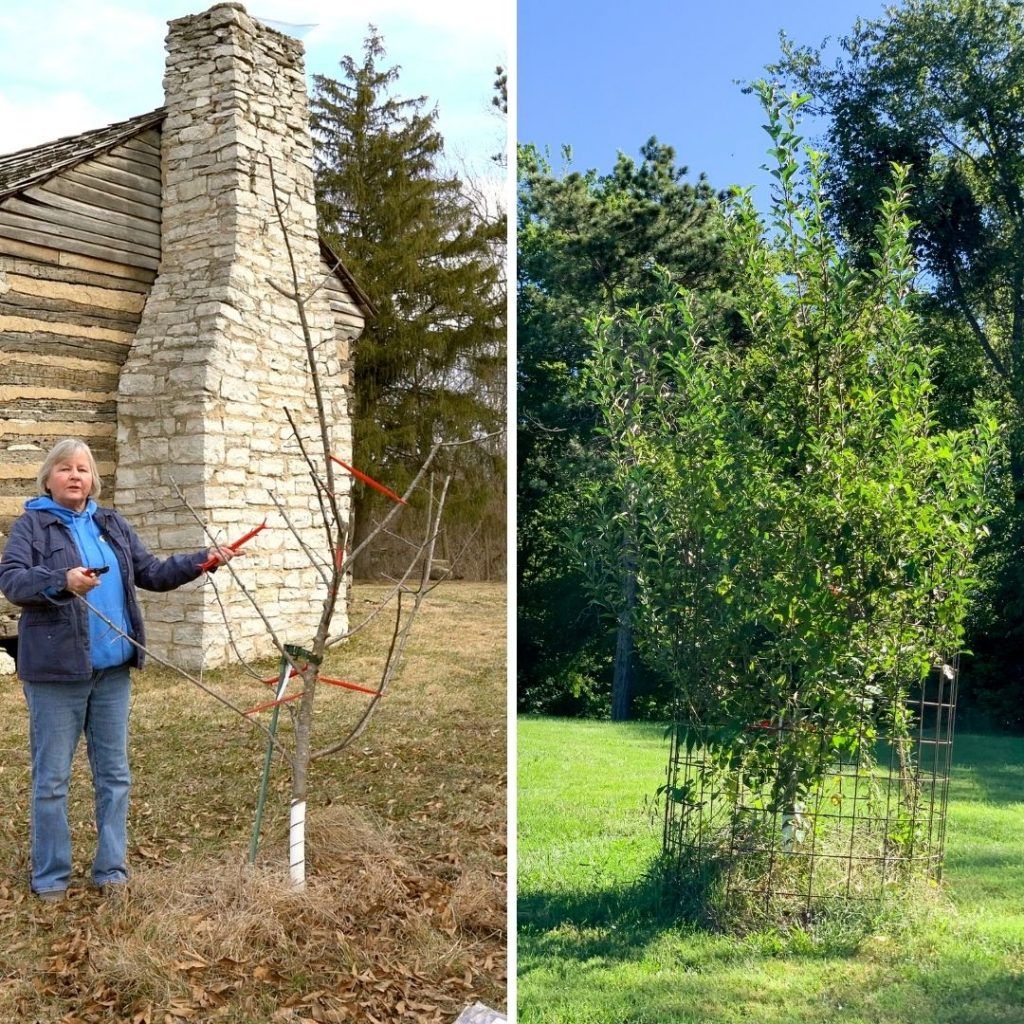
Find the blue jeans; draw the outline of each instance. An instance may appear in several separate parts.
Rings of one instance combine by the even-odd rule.
[[[130,704],[130,675],[127,665],[94,672],[89,681],[24,684],[30,722],[30,747],[32,774],[31,821],[31,887],[35,893],[66,889],[72,872],[71,841],[67,810],[72,761],[81,735],[85,732],[95,794],[95,813],[98,842],[92,870],[95,885],[126,882],[127,815],[131,782],[127,756],[128,721]]]

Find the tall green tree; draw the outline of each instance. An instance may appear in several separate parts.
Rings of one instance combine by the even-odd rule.
[[[315,145],[317,205],[321,229],[379,309],[354,347],[355,395],[353,421],[356,464],[397,490],[413,475],[435,442],[470,438],[501,429],[504,421],[505,297],[503,270],[504,216],[484,210],[462,180],[444,169],[444,141],[437,128],[437,108],[428,107],[426,97],[397,97],[399,68],[384,66],[385,50],[381,36],[371,27],[360,59],[345,56],[340,80],[315,75],[310,121]],[[475,450],[459,449],[456,482],[447,505],[450,521],[477,519],[503,485],[505,465],[502,444],[492,444]],[[355,506],[359,534],[370,528],[380,496],[359,491]]]
[[[874,248],[862,269],[838,252],[825,220],[820,154],[812,153],[802,175],[796,116],[802,97],[785,98],[761,83],[778,182],[767,232],[747,193],[739,192],[727,205],[730,260],[741,270],[733,296],[748,333],[740,349],[725,335],[707,294],[674,287],[653,306],[596,317],[596,346],[586,374],[614,465],[610,486],[630,494],[637,536],[638,622],[641,647],[675,681],[679,712],[689,726],[707,726],[708,757],[749,784],[765,788],[790,821],[798,817],[804,796],[831,766],[836,750],[854,750],[937,663],[960,650],[975,547],[988,513],[989,466],[996,447],[996,420],[982,409],[964,430],[943,430],[934,417],[930,358],[911,299],[913,276],[905,170],[896,168],[874,218]],[[617,548],[617,531],[607,528],[589,547]],[[750,728],[764,719],[777,724],[782,736]]]
[[[1024,726],[1018,695],[1024,679],[1024,387],[1024,7],[1014,0],[905,0],[874,20],[856,22],[833,63],[825,60],[822,50],[785,43],[782,60],[772,69],[814,95],[814,111],[825,118],[832,219],[854,251],[863,257],[873,245],[870,211],[876,207],[887,178],[885,169],[895,162],[909,167],[911,237],[923,271],[921,310],[931,323],[931,334],[945,346],[943,383],[952,396],[944,405],[954,422],[976,386],[1000,397],[1008,438],[1005,514],[995,526],[987,557],[987,592],[976,606],[970,644],[978,657],[966,663],[965,693],[997,708],[1003,723]]]
[[[621,154],[610,174],[559,172],[532,146],[520,146],[518,165],[518,495],[520,693],[526,706],[599,713],[608,709],[610,689],[614,717],[628,716],[639,667],[632,655],[631,597],[633,585],[627,509],[612,511],[621,527],[618,569],[610,574],[603,610],[592,602],[588,580],[573,554],[567,531],[605,513],[593,504],[583,483],[594,476],[593,441],[598,414],[580,387],[580,374],[593,346],[585,325],[586,318],[622,305],[648,302],[658,289],[656,263],[666,267],[681,283],[722,292],[729,278],[721,253],[721,222],[714,211],[714,189],[702,178],[691,185],[671,148],[652,138],[643,146],[639,162]]]

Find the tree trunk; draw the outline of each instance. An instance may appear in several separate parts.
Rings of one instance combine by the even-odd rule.
[[[308,776],[311,747],[312,688],[308,688],[303,698],[296,728],[296,747],[293,760],[289,830],[289,872],[293,888],[300,891],[305,888],[305,866],[304,833]],[[303,678],[303,683],[309,682]]]
[[[636,598],[636,576],[634,560],[630,552],[623,559],[622,603],[619,611],[612,688],[611,717],[613,721],[629,720],[634,680],[634,658],[633,623]]]
[[[1024,450],[1024,438],[1012,435],[1021,433],[1018,431],[1013,431],[1010,438],[1010,472],[1015,506],[1018,510],[1024,507]],[[1024,403],[1017,401],[1018,415],[1024,408]]]

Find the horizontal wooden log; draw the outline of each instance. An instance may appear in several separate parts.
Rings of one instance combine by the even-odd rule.
[[[328,303],[334,312],[357,318],[360,320],[365,320],[365,316],[356,304],[347,297],[336,296],[332,294],[328,294]]]
[[[92,307],[135,316],[136,321],[145,304],[146,296],[137,292],[43,279],[10,272],[5,275],[11,294],[64,300],[76,307]]]
[[[104,309],[86,304],[68,302],[64,299],[22,294],[12,290],[0,297],[0,315],[31,318],[43,321],[57,321],[79,325],[100,327],[120,331],[134,335],[139,321],[139,315],[115,310]]]
[[[118,375],[87,373],[80,371],[68,371],[58,372],[54,368],[28,365],[10,364],[0,368],[0,392],[12,397],[29,396],[36,390],[72,397],[97,396],[96,400],[116,399],[118,388]]]
[[[61,248],[75,248],[67,243],[71,240],[76,239],[119,252],[137,253],[159,259],[160,252],[160,232],[138,232],[111,225],[106,225],[102,220],[85,217],[52,207],[11,198],[0,205],[0,223],[38,231],[61,238],[63,242]]]
[[[24,398],[15,400],[0,401],[0,421],[29,420],[40,424],[63,422],[69,419],[84,423],[115,422],[117,411],[116,400],[97,403],[87,400],[32,399]]]
[[[38,400],[48,403],[79,402],[98,404],[117,402],[117,390],[109,391],[94,390],[87,387],[71,388],[66,387],[0,383],[0,403],[19,402],[31,402]]]
[[[86,303],[73,302],[56,296],[27,295],[12,289],[0,296],[0,314],[34,318],[42,320],[60,320],[71,323],[108,328],[134,334],[139,321],[139,314],[99,307]]]
[[[30,201],[14,197],[3,201],[2,208],[34,220],[40,220],[65,228],[69,227],[84,230],[103,239],[109,238],[147,247],[159,252],[161,239],[160,226],[151,221],[105,209],[55,195],[49,195],[41,189],[31,189],[24,193],[35,192],[36,196]]]
[[[146,204],[117,196],[109,192],[73,181],[66,175],[59,175],[43,184],[26,190],[24,194],[34,198],[49,201],[58,206],[57,196],[67,202],[75,202],[87,207],[108,210],[124,215],[128,215],[149,224],[160,224],[162,209],[158,202]]]
[[[128,346],[114,342],[70,335],[6,331],[0,326],[0,354],[26,353],[34,357],[39,355],[70,356],[86,360],[94,360],[104,364],[114,362],[122,366],[129,352]]]
[[[105,362],[98,359],[86,359],[64,354],[54,355],[31,349],[10,351],[4,349],[2,341],[0,341],[0,373],[10,382],[14,373],[30,373],[49,374],[55,379],[63,374],[89,374],[91,379],[98,379],[110,376],[116,381],[119,376],[122,363],[120,359],[112,362]],[[123,348],[115,349],[119,355],[123,354]]]
[[[143,284],[148,287],[155,278],[155,268],[132,266],[102,258],[62,251],[54,246],[60,243],[51,238],[46,246],[11,237],[6,237],[0,230],[0,258],[7,259],[13,258],[26,259],[41,264],[87,272]]]
[[[26,481],[30,481],[34,490],[34,482],[45,455],[44,451],[40,449],[35,459],[19,464],[8,462],[6,457],[0,465],[0,479],[21,481],[24,488]],[[97,459],[96,462],[98,471],[101,477],[113,477],[117,465],[112,461],[101,461]]]
[[[35,245],[18,240],[5,238],[0,233],[0,255],[4,258],[25,257],[44,264],[51,264],[55,267],[59,266],[61,253],[54,245],[54,240],[47,246]]]
[[[135,162],[151,169],[156,169],[159,173],[160,163],[160,152],[135,140],[127,140],[114,148],[108,153],[113,157]]]
[[[102,157],[108,165],[122,171],[146,178],[156,177],[159,181],[159,159],[153,160],[148,156],[143,159],[143,154],[129,150],[122,145],[106,152]]]
[[[5,223],[0,214],[0,237],[25,242],[33,245],[53,248],[60,244],[60,262],[65,262],[67,255],[82,254],[89,257],[98,258],[113,265],[115,261],[132,266],[154,271],[158,268],[159,260],[153,256],[116,250],[112,247],[75,238],[61,236],[56,230],[30,230],[15,224]],[[73,261],[68,260],[67,265],[76,265]]]
[[[143,302],[151,289],[152,273],[141,272],[150,279],[145,281],[137,281],[118,276],[60,266],[54,263],[44,262],[13,256],[0,252],[0,271],[5,272],[9,275],[18,275],[46,282],[60,282],[68,284],[79,284],[100,289],[108,290],[113,294],[130,294],[143,297],[135,300]]]
[[[114,196],[145,205],[152,206],[161,204],[162,198],[160,194],[155,194],[150,191],[144,191],[114,182],[93,172],[102,168],[94,168],[90,161],[62,173],[59,177],[73,182]]]
[[[57,177],[44,184],[26,189],[22,194],[26,198],[83,216],[101,220],[106,224],[156,235],[159,243],[161,208],[146,208],[117,197],[113,197]],[[145,210],[147,215],[143,216],[138,210]]]
[[[134,333],[106,328],[71,323],[67,321],[49,320],[38,317],[31,318],[6,315],[0,315],[0,333],[40,333],[64,335],[79,338],[111,342],[129,347],[134,338]]]
[[[148,290],[156,276],[156,267],[149,266],[145,267],[114,263],[109,259],[100,258],[69,252],[60,252],[60,265],[62,266],[111,275],[119,275],[124,278],[145,283]]]
[[[42,442],[47,449],[58,440],[65,437],[100,438],[116,438],[116,423],[108,422],[88,422],[67,420],[39,423],[34,420],[16,419],[4,420],[0,418],[0,441],[6,444],[21,438],[46,439]]]
[[[159,131],[150,130],[125,141],[122,145],[132,150],[149,154],[158,158],[161,156],[161,137]]]
[[[334,316],[335,324],[353,328],[360,330],[365,326],[365,319],[362,314],[357,311],[353,312],[350,308],[336,308],[331,303]]]
[[[132,165],[141,168],[141,174],[128,165],[132,162],[105,155],[101,155],[83,163],[80,167],[87,168],[89,174],[111,183],[126,186],[150,195],[159,196],[162,191],[160,173],[153,174],[152,170],[140,165]]]

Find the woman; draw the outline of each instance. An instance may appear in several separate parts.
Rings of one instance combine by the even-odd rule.
[[[44,901],[64,899],[72,867],[67,801],[72,761],[80,736],[85,733],[96,798],[97,849],[92,867],[92,879],[98,888],[126,883],[127,816],[130,781],[127,740],[131,667],[143,667],[144,629],[135,587],[156,591],[171,590],[202,575],[199,566],[210,554],[225,562],[235,553],[224,546],[161,560],[150,553],[119,513],[95,504],[102,488],[91,451],[82,440],[67,437],[52,447],[36,477],[41,496],[26,502],[24,514],[14,523],[0,563],[0,589],[8,600],[22,607],[18,633],[17,667],[29,708],[32,781],[31,820],[31,888]]]

